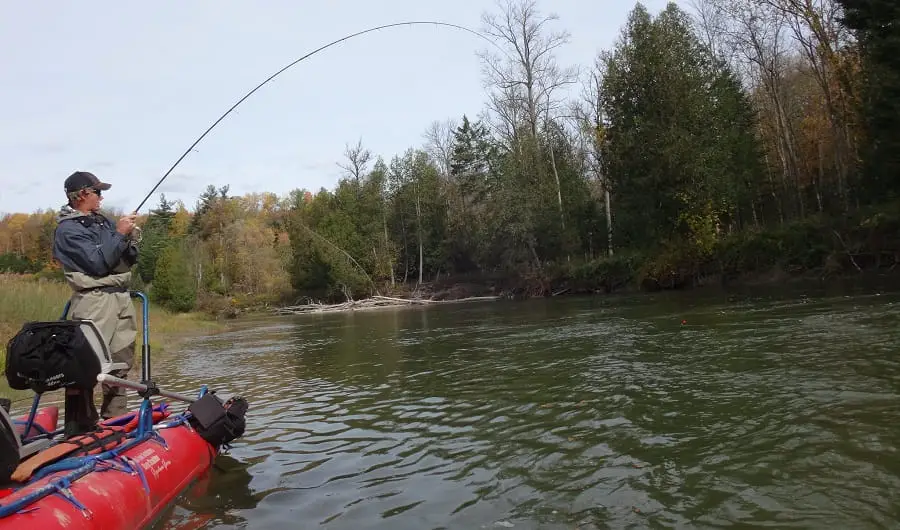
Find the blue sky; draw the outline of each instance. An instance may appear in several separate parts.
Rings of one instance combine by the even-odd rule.
[[[0,151],[3,162],[0,213],[55,209],[64,202],[62,182],[73,170],[88,170],[114,185],[105,197],[105,206],[130,212],[172,164],[205,129],[247,91],[286,64],[329,41],[372,26],[407,20],[437,20],[479,29],[483,11],[498,12],[494,0],[459,0],[455,2],[334,0],[315,2],[294,0],[159,2],[16,2],[5,0],[0,25]],[[489,45],[468,32],[431,26],[409,26],[368,34],[320,52],[276,78],[231,113],[183,160],[142,209],[142,214],[158,202],[160,191],[192,208],[207,185],[230,185],[231,194],[268,191],[282,195],[295,188],[333,189],[342,172],[337,166],[346,144],[358,141],[386,160],[424,142],[423,133],[432,121],[476,115],[484,108],[485,94],[477,52]],[[626,0],[539,0],[540,11],[560,15],[553,27],[571,32],[571,42],[557,53],[560,64],[590,66],[599,50],[611,47],[635,2]],[[665,6],[665,0],[646,0],[642,3],[654,14]]]

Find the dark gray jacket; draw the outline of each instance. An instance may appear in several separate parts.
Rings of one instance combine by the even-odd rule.
[[[108,218],[100,214],[85,214],[66,205],[59,212],[53,246],[53,256],[62,264],[66,277],[73,289],[80,290],[106,286],[127,287],[131,278],[130,268],[137,261],[138,249],[134,242],[116,231],[115,224]]]

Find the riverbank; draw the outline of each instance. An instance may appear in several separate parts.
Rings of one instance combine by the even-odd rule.
[[[26,321],[54,320],[59,319],[62,311],[72,291],[66,284],[32,275],[0,274],[0,357],[0,371],[5,371],[6,351],[7,343]],[[151,303],[149,317],[151,350],[154,354],[174,349],[182,339],[200,332],[210,332],[222,328],[224,324],[216,321],[212,316],[201,313],[190,313],[176,314]],[[140,324],[143,318],[141,305],[135,300],[138,322],[138,345],[142,342],[142,330]],[[6,384],[5,376],[0,383],[0,396],[13,392]],[[140,347],[138,347],[136,357],[138,363]]]
[[[540,271],[523,274],[470,275],[439,280],[420,290],[423,294],[436,299],[448,299],[472,296],[498,295],[505,298],[523,298],[572,294],[586,294],[690,289],[711,285],[736,287],[758,285],[776,285],[787,282],[815,280],[826,282],[863,275],[900,276],[900,202],[888,207],[884,206],[839,219],[820,217],[783,225],[774,229],[746,230],[722,236],[703,245],[693,240],[668,242],[653,249],[620,252],[611,257],[545,264]]]
[[[540,270],[479,272],[461,275],[443,275],[433,281],[420,284],[380,285],[380,294],[399,299],[394,305],[410,305],[411,301],[463,301],[469,299],[521,299],[551,296],[649,292],[715,287],[734,288],[757,288],[811,282],[823,286],[866,278],[888,279],[900,277],[900,205],[896,204],[863,211],[845,218],[811,217],[801,222],[789,223],[773,229],[748,230],[720,236],[703,245],[695,241],[668,242],[653,249],[618,252],[613,256],[587,260],[572,259],[559,263],[543,262]],[[274,312],[352,311],[385,306],[384,296],[353,301],[301,298]]]
[[[574,258],[561,262],[541,262],[541,269],[493,271],[440,276],[429,283],[381,284],[376,295],[348,301],[335,293],[331,298],[297,293],[294,298],[277,300],[271,296],[228,295],[204,293],[198,297],[194,313],[175,313],[151,303],[151,345],[156,352],[182,333],[213,330],[223,325],[219,320],[270,312],[283,313],[356,310],[437,302],[496,299],[519,299],[565,295],[581,295],[691,289],[703,287],[759,287],[811,281],[826,284],[867,275],[885,277],[900,276],[900,202],[860,211],[846,218],[812,217],[772,229],[747,230],[719,236],[704,244],[696,241],[667,242],[652,249],[620,251],[613,256],[588,260]],[[0,275],[0,351],[0,364],[4,346],[24,321],[56,319],[69,296],[69,287],[40,273],[33,275]]]

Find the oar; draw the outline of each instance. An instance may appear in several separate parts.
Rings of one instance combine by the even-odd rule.
[[[100,374],[96,377],[99,382],[131,389],[140,392],[145,392],[148,388],[146,385],[136,382],[118,378],[108,374]],[[157,387],[160,395],[172,399],[188,403],[192,403],[198,399],[188,396],[178,393],[164,390]]]

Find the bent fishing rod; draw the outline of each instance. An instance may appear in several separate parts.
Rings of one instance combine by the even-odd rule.
[[[267,78],[243,96],[213,123],[192,143],[159,180],[133,212],[138,212],[155,191],[179,164],[210,131],[214,128],[229,114],[254,93],[282,73],[308,58],[328,48],[347,40],[369,33],[399,26],[428,25],[447,27],[464,31],[472,34],[488,42],[506,55],[509,56],[498,44],[482,33],[460,25],[445,22],[424,20],[425,21],[406,21],[387,24],[373,27],[350,34],[335,40],[316,49],[291,62]]]

